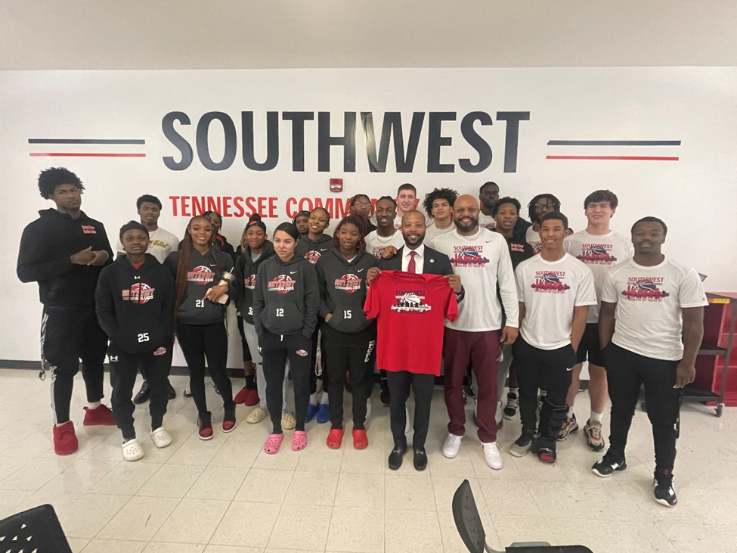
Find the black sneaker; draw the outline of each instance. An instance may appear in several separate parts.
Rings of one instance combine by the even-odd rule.
[[[510,449],[511,454],[517,457],[522,457],[530,452],[534,436],[534,432],[530,430],[523,430],[521,435],[512,445]]]
[[[167,380],[167,394],[168,400],[172,400],[176,398],[176,391],[172,386]]]
[[[627,467],[626,462],[624,458],[612,453],[610,449],[601,460],[593,465],[592,470],[596,475],[605,478],[611,477],[615,470],[616,471],[624,471]]]
[[[212,416],[210,411],[199,415],[197,420],[198,430],[198,434],[201,440],[209,440],[213,438],[213,430],[211,420]]]
[[[519,404],[519,399],[516,393],[509,392],[507,395],[507,403],[504,409],[504,417],[508,420],[512,420],[516,415]]]
[[[426,469],[428,462],[427,456],[424,448],[418,450],[414,450],[414,457],[413,462],[414,468],[418,471],[423,471]]]
[[[655,472],[654,483],[654,499],[661,504],[668,507],[674,507],[677,503],[676,493],[673,486],[673,477],[672,472],[668,471],[664,473]]]
[[[402,465],[403,461],[403,457],[406,452],[406,446],[395,446],[390,455],[388,461],[388,465],[391,470],[398,470]]]
[[[135,396],[133,400],[134,404],[140,405],[144,403],[149,400],[150,396],[150,390],[148,382],[144,380],[141,387],[139,391]]]
[[[544,447],[538,447],[537,450],[538,459],[542,462],[548,464],[555,464],[557,460],[557,455],[556,450],[552,447],[546,446]]]

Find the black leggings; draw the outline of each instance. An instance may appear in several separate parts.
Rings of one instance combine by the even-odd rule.
[[[679,432],[679,417],[682,389],[675,389],[677,361],[662,360],[645,357],[610,343],[604,348],[604,355],[610,399],[612,404],[611,417],[610,451],[624,459],[628,434],[639,397],[640,388],[644,383],[647,414],[652,426],[657,472],[673,471],[676,453],[676,443]]]
[[[323,337],[323,349],[326,354],[326,365],[331,423],[332,429],[343,429],[343,391],[346,371],[349,372],[352,384],[353,408],[353,428],[357,430],[363,430],[366,417],[367,386],[363,385],[365,381],[367,372],[370,368],[371,355],[375,347],[376,333],[375,324],[359,333],[348,334],[337,331],[327,323],[322,327]]]
[[[282,390],[284,380],[286,360],[289,360],[294,390],[296,427],[296,431],[304,431],[305,422],[310,393],[310,370],[312,365],[311,350],[311,339],[300,334],[286,335],[276,335],[264,329],[263,339],[260,344],[262,352],[262,360],[266,385],[266,396],[267,406],[272,422],[274,435],[282,433],[281,423],[283,400]]]
[[[519,397],[520,415],[523,429],[534,431],[537,426],[537,389],[545,387],[547,392],[540,415],[538,447],[555,450],[555,446],[561,427],[566,419],[568,408],[566,402],[568,390],[571,384],[571,369],[576,363],[576,353],[570,344],[554,350],[544,350],[530,346],[520,335],[513,345],[513,365],[516,369],[519,383]]]
[[[190,386],[193,398],[199,413],[204,415],[208,410],[206,401],[204,380],[206,368],[205,361],[207,361],[207,368],[212,379],[220,392],[225,408],[235,407],[232,397],[232,386],[226,372],[228,349],[227,333],[223,322],[206,325],[194,325],[178,322],[177,327],[179,342],[190,372]]]
[[[152,431],[162,426],[167,407],[167,386],[170,363],[168,355],[154,356],[152,352],[134,354],[117,351],[109,351],[112,384],[113,388],[111,401],[117,426],[121,430],[125,441],[136,438],[133,415],[135,407],[131,399],[133,389],[139,368],[146,373],[150,389],[150,402],[149,406],[152,422],[151,426]]]

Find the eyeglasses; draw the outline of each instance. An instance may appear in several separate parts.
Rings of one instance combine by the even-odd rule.
[[[541,203],[537,203],[533,205],[541,210],[545,209],[553,211],[558,207],[556,204],[552,203],[547,203],[543,204]]]
[[[353,205],[357,207],[370,207],[371,205],[371,203],[367,201],[360,202],[359,200],[359,202],[355,202]]]

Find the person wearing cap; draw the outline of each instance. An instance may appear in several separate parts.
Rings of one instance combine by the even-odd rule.
[[[308,225],[310,217],[310,211],[304,210],[298,212],[292,220],[292,224],[297,228],[298,232],[301,237],[305,237],[308,233],[309,229]]]
[[[120,241],[125,254],[103,269],[98,280],[95,296],[97,320],[109,339],[108,356],[111,368],[113,414],[117,425],[123,436],[123,458],[127,461],[135,461],[144,457],[144,449],[136,438],[133,415],[135,406],[131,399],[134,384],[139,369],[146,372],[150,391],[151,441],[158,449],[171,445],[172,439],[163,426],[163,418],[167,408],[167,390],[169,367],[167,351],[171,346],[174,294],[174,280],[170,272],[152,255],[147,253],[150,239],[148,229],[140,222],[130,221],[120,229]]]

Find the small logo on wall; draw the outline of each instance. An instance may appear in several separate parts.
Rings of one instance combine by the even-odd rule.
[[[343,179],[341,178],[331,178],[329,183],[330,191],[334,193],[339,193],[343,191]]]

